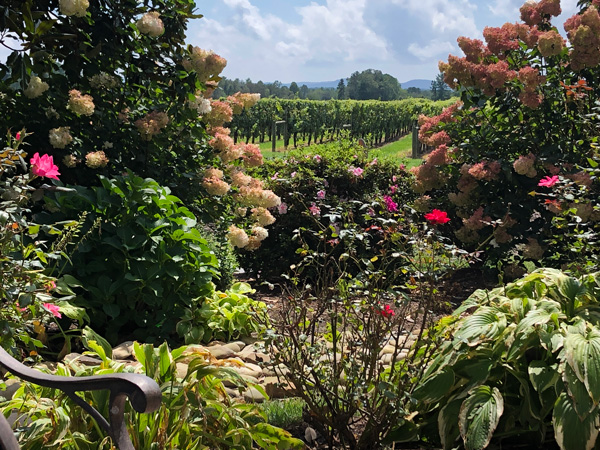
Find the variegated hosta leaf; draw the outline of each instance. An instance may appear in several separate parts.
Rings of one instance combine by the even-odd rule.
[[[536,360],[530,363],[528,369],[529,379],[536,392],[541,393],[545,390],[554,386],[559,379],[559,374],[557,370],[556,364],[549,366],[543,361]]]
[[[598,434],[599,419],[597,409],[593,413],[587,415],[586,419],[581,420],[575,410],[573,401],[568,394],[563,392],[559,397],[554,407],[553,416],[553,424],[556,441],[562,450],[590,450],[594,447]]]
[[[561,363],[559,367],[559,372],[562,372],[564,384],[566,385],[567,393],[573,401],[575,411],[581,420],[585,419],[587,417],[594,407],[592,400],[588,393],[584,383],[580,381],[575,372],[568,363]]]
[[[475,346],[487,339],[494,339],[501,335],[507,325],[507,320],[505,314],[497,308],[491,307],[482,307],[472,315],[465,318],[462,325],[455,335],[455,340],[466,342],[470,346]]]
[[[438,416],[438,429],[441,442],[444,450],[455,448],[455,444],[460,434],[459,433],[458,418],[462,402],[462,397],[448,402],[441,410]]]
[[[487,447],[497,426],[504,409],[504,403],[503,398],[498,389],[483,385],[473,390],[467,399],[463,403],[459,415],[459,425],[460,433],[464,441],[466,450],[481,450]]]
[[[586,334],[574,333],[569,333],[566,338],[565,343],[565,356],[568,363],[575,373],[577,377],[585,386],[589,394],[596,406],[600,401],[600,330],[592,326]]]

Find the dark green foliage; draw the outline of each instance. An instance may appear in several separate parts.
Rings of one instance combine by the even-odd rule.
[[[277,220],[269,230],[269,236],[258,250],[252,252],[242,251],[239,256],[243,268],[261,272],[266,276],[276,276],[289,270],[290,266],[298,263],[305,257],[299,249],[303,245],[294,237],[298,230],[306,229],[318,231],[315,220],[320,221],[324,229],[333,228],[329,232],[332,242],[339,241],[337,233],[346,228],[361,234],[354,240],[360,248],[366,248],[371,240],[379,241],[377,227],[369,231],[363,230],[370,225],[382,225],[368,222],[369,209],[384,210],[382,195],[391,195],[399,205],[408,204],[414,197],[409,187],[410,179],[409,174],[393,162],[383,162],[367,158],[367,150],[354,141],[343,140],[313,147],[302,152],[291,152],[288,158],[268,161],[254,173],[269,183],[269,188],[281,197],[284,207],[275,215]],[[359,177],[353,173],[354,168],[364,171]],[[340,254],[344,252],[344,246],[340,245],[335,251]],[[319,215],[312,212],[311,207],[320,209]],[[367,240],[365,233],[374,235]],[[333,226],[333,222],[337,222],[338,230]]]
[[[159,186],[155,181],[128,174],[114,179],[100,178],[102,186],[93,188],[77,187],[74,193],[59,193],[47,198],[47,208],[54,213],[39,214],[39,220],[49,223],[76,218],[83,211],[87,211],[85,229],[94,228],[87,238],[76,247],[54,272],[57,277],[62,276],[78,293],[76,304],[85,308],[90,316],[92,327],[101,331],[111,342],[127,336],[152,341],[159,338],[176,338],[175,326],[185,308],[198,298],[212,293],[211,281],[217,274],[217,260],[195,226],[196,221],[192,213],[166,188]]]

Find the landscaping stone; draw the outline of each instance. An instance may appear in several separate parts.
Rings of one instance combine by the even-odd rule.
[[[232,342],[230,343],[224,344],[223,347],[231,349],[234,353],[238,353],[239,352],[244,348],[245,348],[245,344],[242,343],[242,346],[238,345],[240,344],[236,342]]]
[[[293,396],[294,391],[292,386],[285,381],[280,381],[278,377],[265,377],[261,382],[268,396],[272,399],[277,399],[289,397]]]
[[[223,359],[235,356],[235,351],[223,345],[217,344],[219,345],[209,346],[208,349],[213,357],[217,359]]]
[[[262,403],[266,400],[262,393],[255,388],[254,387],[250,387],[244,391],[243,396],[244,400],[248,402],[258,403]]]
[[[78,353],[68,353],[63,359],[68,362],[75,361],[83,365],[92,367],[100,365],[102,361],[99,359],[85,355],[82,355]]]
[[[126,360],[132,357],[133,351],[133,341],[126,341],[112,349],[112,358],[119,360]]]

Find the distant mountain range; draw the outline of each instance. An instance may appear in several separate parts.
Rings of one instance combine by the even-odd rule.
[[[432,80],[420,79],[415,79],[400,83],[403,89],[407,89],[411,87],[415,87],[424,90],[428,90],[431,88],[431,84]],[[296,82],[298,86],[306,85],[309,89],[324,88],[337,88],[340,79],[333,81],[311,82]],[[291,83],[283,83],[283,85],[289,87]]]

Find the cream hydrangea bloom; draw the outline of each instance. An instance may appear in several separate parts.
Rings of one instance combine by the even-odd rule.
[[[84,17],[86,15],[89,4],[89,0],[59,0],[59,4],[60,12],[65,15],[68,16]]]
[[[72,142],[73,138],[70,134],[70,127],[61,127],[55,128],[50,130],[49,135],[49,142],[54,148],[63,149]]]
[[[158,37],[164,33],[164,25],[161,19],[159,18],[160,14],[154,11],[147,13],[139,19],[136,23],[137,28],[142,34],[146,34],[152,37]]]
[[[30,99],[38,97],[44,93],[49,87],[48,83],[42,81],[40,77],[36,76],[32,76],[27,87],[24,92],[24,95]]]
[[[94,113],[95,106],[93,102],[93,98],[89,95],[84,95],[78,90],[73,89],[69,91],[69,95],[68,108],[77,114],[82,115],[89,116]]]

